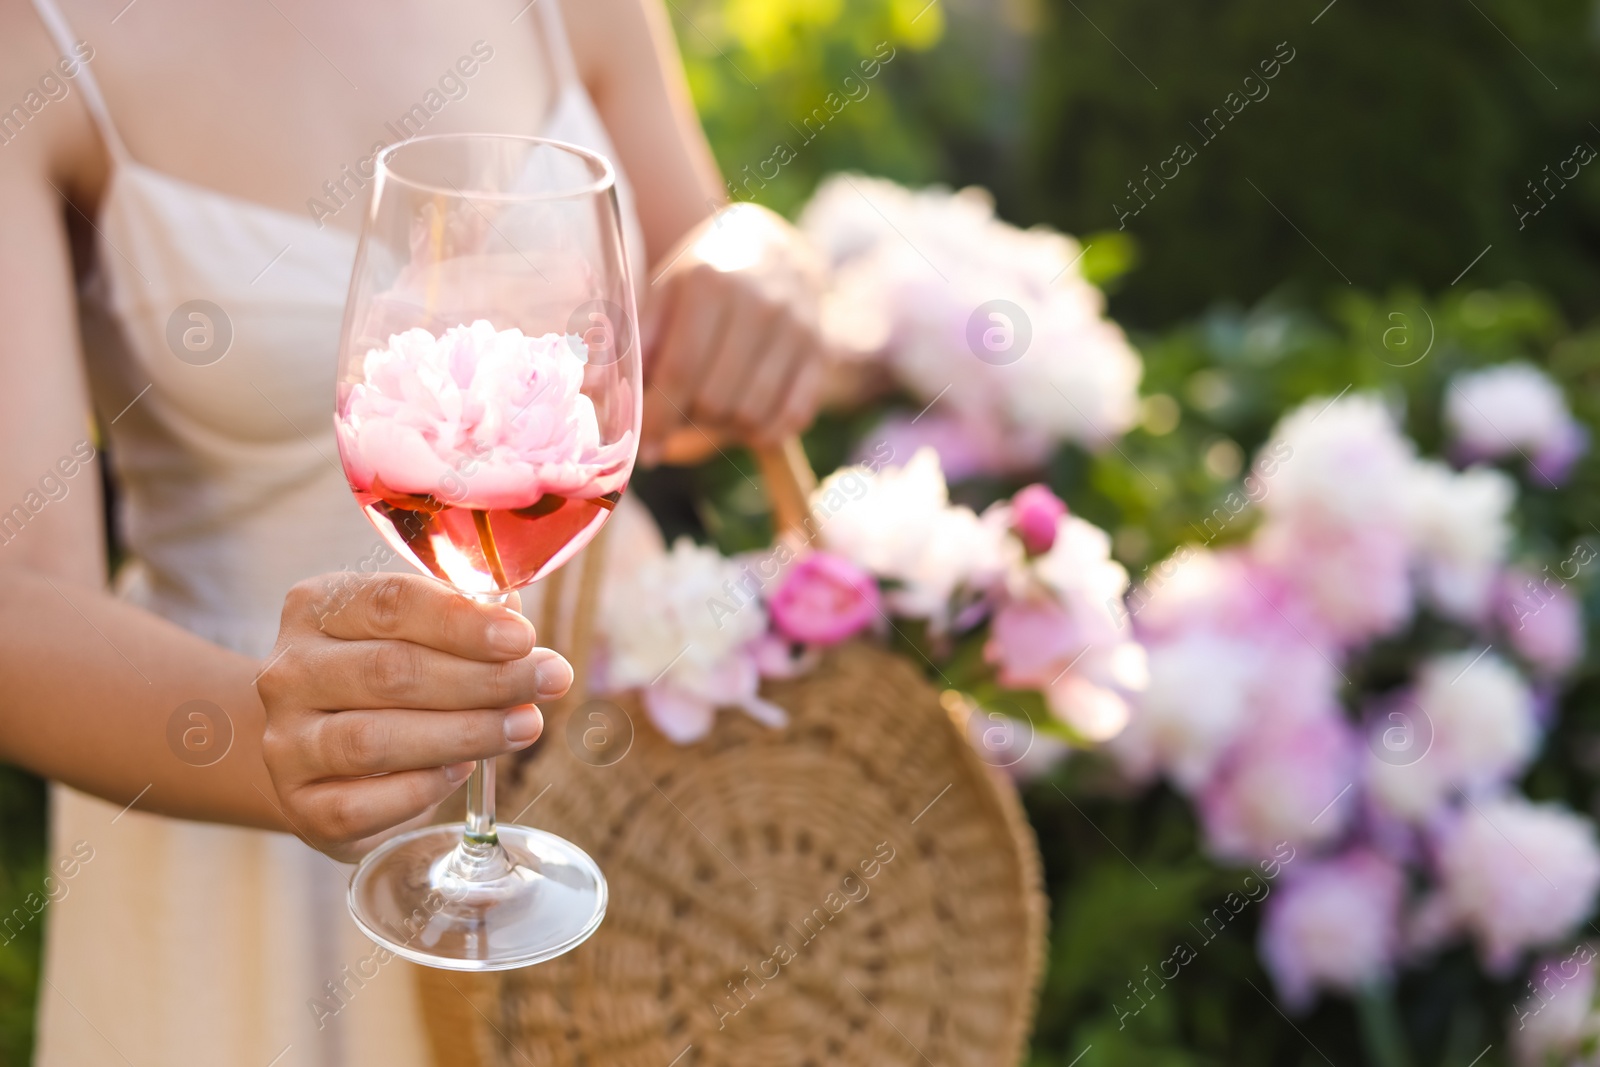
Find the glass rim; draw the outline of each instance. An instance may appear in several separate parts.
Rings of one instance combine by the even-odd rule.
[[[505,202],[530,202],[574,199],[600,194],[615,188],[615,171],[609,159],[597,152],[566,141],[529,135],[492,133],[438,133],[411,137],[385,147],[374,157],[380,181],[394,181],[411,188],[435,194],[470,199]],[[394,167],[393,156],[403,149],[435,141],[501,141],[516,142],[535,147],[549,147],[576,157],[599,169],[599,175],[589,182],[569,188],[528,192],[470,190],[438,185],[406,176]]]

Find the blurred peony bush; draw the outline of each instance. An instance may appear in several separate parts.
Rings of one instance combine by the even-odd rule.
[[[1035,1037],[1035,1063],[1068,1063],[1091,1042],[1108,1063],[1300,1062],[1307,1041],[1383,1066],[1481,1062],[1591,1063],[1600,1032],[1589,954],[1554,986],[1535,953],[1569,964],[1600,889],[1593,781],[1600,764],[1600,693],[1588,658],[1586,593],[1600,535],[1600,476],[1586,448],[1600,403],[1600,334],[1569,334],[1539,297],[1517,289],[1456,293],[1437,303],[1353,296],[1314,312],[1286,297],[1247,312],[1223,309],[1133,347],[1108,318],[1070,237],[1004,225],[980,191],[919,190],[847,174],[824,184],[801,218],[839,272],[829,327],[857,356],[889,370],[896,392],[862,413],[825,421],[807,442],[812,456],[867,458],[824,479],[804,544],[750,537],[746,477],[729,467],[703,514],[731,556],[714,578],[676,586],[725,650],[763,676],[810,668],[825,645],[862,636],[885,641],[924,666],[982,758],[1022,782],[1057,906],[1051,965]],[[709,729],[713,706],[742,705],[748,690],[701,688],[682,741]],[[996,300],[1029,332],[1026,348],[989,347]],[[1239,898],[1237,880],[1269,856],[1282,875]],[[1264,989],[1296,1020],[1282,1029],[1261,1010]],[[1399,322],[1437,332],[1390,351]],[[640,660],[676,680],[667,642]]]
[[[1532,805],[1511,790],[1541,743],[1535,683],[1493,648],[1518,649],[1518,627],[1493,610],[1492,596],[1508,582],[1517,487],[1507,475],[1486,466],[1459,470],[1421,455],[1376,394],[1311,399],[1284,417],[1264,449],[1282,461],[1251,536],[1226,550],[1185,550],[1167,582],[1132,607],[1136,628],[1149,650],[1151,684],[1128,729],[1110,748],[1136,781],[1161,775],[1196,804],[1208,849],[1221,861],[1246,862],[1268,854],[1279,840],[1327,858],[1292,872],[1284,895],[1267,913],[1260,950],[1286,1004],[1306,1006],[1320,987],[1347,993],[1386,980],[1396,963],[1420,958],[1455,934],[1472,937],[1489,972],[1504,974],[1528,951],[1556,943],[1590,915],[1600,880],[1600,848],[1588,819],[1553,805]],[[1402,632],[1424,611],[1458,624],[1461,646],[1416,660],[1409,683],[1375,693],[1355,686],[1360,658],[1374,643]],[[1573,611],[1549,611],[1557,657],[1530,657],[1529,666],[1547,676],[1581,647],[1583,634]]]

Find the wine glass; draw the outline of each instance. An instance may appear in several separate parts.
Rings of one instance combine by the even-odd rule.
[[[414,138],[381,151],[345,310],[335,416],[339,450],[351,491],[380,534],[412,564],[482,603],[496,603],[561,566],[593,539],[615,506],[634,468],[641,416],[641,379],[634,304],[611,166],[603,157],[574,146],[533,137],[451,134]],[[458,970],[497,970],[537,963],[572,949],[596,930],[606,910],[607,884],[595,861],[573,844],[545,831],[495,822],[493,762],[480,760],[469,779],[466,821],[399,834],[365,857],[349,886],[349,906],[357,924],[375,942],[416,963]]]

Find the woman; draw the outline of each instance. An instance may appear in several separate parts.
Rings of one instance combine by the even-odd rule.
[[[0,665],[9,687],[0,716],[0,757],[58,779],[52,830],[63,892],[50,910],[37,1063],[406,1065],[428,1062],[402,963],[362,969],[373,953],[344,915],[342,867],[392,828],[423,817],[459,784],[468,761],[527,747],[541,728],[535,702],[564,692],[572,672],[513,611],[470,606],[416,575],[361,576],[377,542],[336,468],[329,412],[338,327],[374,147],[417,132],[486,131],[540,134],[587,145],[616,161],[643,317],[647,386],[643,458],[672,458],[696,442],[778,437],[808,420],[824,366],[815,325],[818,271],[800,240],[774,216],[741,212],[742,268],[722,271],[699,250],[723,189],[691,110],[662,9],[652,0],[408,5],[280,0],[217,7],[202,0],[139,0],[115,10],[76,0],[2,0],[0,13],[0,267],[0,510],[0,615]],[[118,528],[128,557],[107,594],[94,411],[123,496]],[[166,816],[224,821],[257,830],[180,822]]]

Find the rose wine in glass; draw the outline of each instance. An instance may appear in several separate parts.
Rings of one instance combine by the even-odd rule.
[[[641,414],[640,366],[632,285],[624,253],[612,167],[602,156],[560,142],[516,136],[439,134],[401,142],[381,152],[346,309],[334,419],[341,459],[355,499],[383,537],[414,566],[482,602],[497,602],[565,564],[593,539],[616,505],[634,467]],[[365,857],[351,882],[348,905],[366,935],[401,957],[426,965],[459,970],[497,970],[537,963],[568,951],[594,933],[605,913],[608,887],[596,863],[578,847],[550,833],[495,821],[493,763],[480,760],[469,779],[466,820],[394,836]]]

